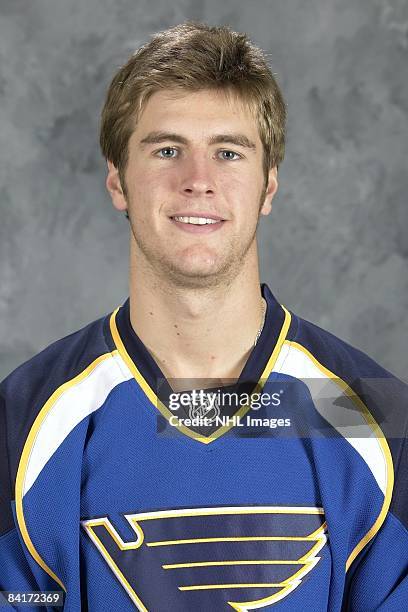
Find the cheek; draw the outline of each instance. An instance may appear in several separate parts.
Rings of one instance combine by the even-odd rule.
[[[241,174],[234,177],[234,181],[229,181],[227,186],[228,192],[234,200],[239,202],[239,207],[246,211],[250,212],[253,209],[258,208],[259,203],[262,192],[262,185],[257,181],[255,176]]]
[[[143,199],[155,202],[162,200],[165,195],[175,191],[180,179],[180,173],[169,168],[163,163],[164,168],[157,164],[153,166],[147,166],[135,174],[133,178],[133,182],[135,190]]]
[[[166,194],[161,185],[158,185],[154,178],[145,175],[144,177],[138,180],[133,183],[130,198],[130,207],[132,210],[133,218],[138,226],[145,231],[147,227],[149,232],[154,233],[159,227],[162,220],[163,210],[166,210],[166,205],[169,201],[168,193]]]

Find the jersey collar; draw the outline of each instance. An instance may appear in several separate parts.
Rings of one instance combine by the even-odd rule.
[[[136,381],[150,400],[167,420],[173,413],[169,412],[167,400],[172,390],[160,368],[147,348],[132,327],[130,319],[130,297],[111,316],[111,331],[116,347],[131,371]],[[285,339],[290,323],[290,314],[276,299],[267,285],[264,282],[261,286],[261,292],[267,303],[267,307],[264,327],[256,345],[252,350],[242,371],[237,381],[223,389],[237,389],[252,392],[255,388],[259,389],[272,370],[280,349]],[[232,427],[191,427],[179,426],[178,430],[202,442],[213,441]],[[250,409],[244,405],[244,407],[223,406],[223,414],[230,416],[237,414],[243,416],[242,408]]]

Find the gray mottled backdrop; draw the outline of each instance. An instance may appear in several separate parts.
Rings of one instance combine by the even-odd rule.
[[[239,0],[172,0],[0,0],[0,118],[1,124],[0,173],[0,379],[52,341],[70,333],[113,309],[127,297],[128,231],[126,220],[114,211],[104,187],[105,163],[98,150],[98,121],[104,95],[113,73],[150,34],[191,17],[244,31],[268,53],[287,100],[289,115],[286,159],[280,170],[280,189],[271,216],[261,222],[260,239],[262,274],[282,304],[357,346],[393,372],[407,380],[408,229],[408,0]]]

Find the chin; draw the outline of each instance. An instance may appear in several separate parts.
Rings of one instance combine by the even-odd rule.
[[[184,266],[176,265],[171,266],[169,273],[165,275],[173,280],[171,281],[181,287],[190,288],[199,288],[214,287],[225,284],[226,280],[230,278],[233,272],[233,265],[227,265],[221,266],[219,262],[213,262],[212,265],[188,265]]]
[[[195,276],[203,277],[210,276],[217,273],[223,266],[223,262],[221,262],[215,253],[198,253],[189,251],[191,252],[184,252],[181,257],[178,257],[171,262],[169,262],[172,268],[182,274],[190,277]]]

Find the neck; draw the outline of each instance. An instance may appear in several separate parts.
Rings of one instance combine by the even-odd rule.
[[[152,355],[167,378],[184,379],[216,379],[228,384],[229,380],[238,378],[254,346],[254,342],[263,320],[264,308],[261,294],[256,243],[254,249],[256,257],[248,257],[238,275],[226,283],[197,288],[176,286],[166,278],[159,278],[140,261],[131,260],[130,273],[130,319],[133,328]]]

